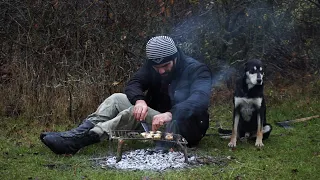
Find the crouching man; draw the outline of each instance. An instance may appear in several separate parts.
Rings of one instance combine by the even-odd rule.
[[[144,120],[155,130],[168,123],[173,123],[176,127],[172,131],[182,135],[188,142],[189,147],[196,146],[205,134],[209,125],[209,120],[208,109],[210,98],[212,77],[210,71],[207,66],[186,55],[180,50],[176,46],[172,38],[165,36],[157,36],[150,39],[146,46],[147,61],[133,76],[126,85],[124,94],[120,93],[113,94],[104,101],[93,114],[89,115],[83,123],[76,128],[65,132],[47,132],[41,133],[40,138],[42,142],[56,154],[74,154],[84,147],[99,142],[101,138],[107,136],[113,130],[134,130],[141,129],[141,125],[140,121]]]

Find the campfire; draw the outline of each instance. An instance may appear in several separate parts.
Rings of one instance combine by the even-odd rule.
[[[113,156],[108,156],[103,158],[99,158],[95,159],[98,165],[99,165],[103,168],[108,169],[112,168],[124,170],[145,170],[158,171],[162,171],[170,169],[179,169],[192,166],[190,165],[196,163],[196,157],[194,156],[189,157],[188,160],[189,163],[185,163],[185,159],[184,154],[178,151],[165,153],[164,154],[160,153],[155,153],[157,152],[150,153],[151,151],[143,149],[138,149],[133,151],[123,153],[121,161],[117,162],[117,157]]]
[[[136,131],[122,130],[116,130],[110,132],[110,139],[113,139],[118,140],[118,144],[116,162],[117,162],[121,161],[122,157],[122,149],[123,145],[126,140],[142,140],[149,141],[147,140],[158,141],[162,141],[166,142],[173,143],[179,146],[182,151],[184,155],[184,159],[185,163],[188,163],[187,150],[186,148],[187,142],[180,134],[167,133],[164,133],[160,131],[155,132],[151,131],[148,133]]]
[[[111,168],[123,170],[140,170],[163,171],[171,169],[179,169],[183,168],[196,166],[200,166],[204,164],[212,164],[225,165],[229,158],[223,157],[200,156],[194,155],[187,155],[187,142],[182,136],[178,134],[158,132],[150,132],[146,134],[142,132],[136,131],[120,130],[110,132],[110,139],[118,140],[117,154],[114,156],[111,155],[106,157],[90,159],[95,161],[97,165],[105,169],[109,169]],[[170,151],[166,153],[157,152],[150,149],[137,149],[132,151],[124,152],[123,154],[122,150],[125,140],[159,141],[168,142],[176,144],[178,148],[177,151]]]

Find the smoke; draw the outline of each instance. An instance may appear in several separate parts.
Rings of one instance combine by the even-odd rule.
[[[218,72],[214,73],[213,72],[212,85],[213,88],[221,86],[221,83],[229,79],[232,75],[236,73],[236,69],[235,68],[230,66],[230,65],[225,64],[221,66],[221,68]]]
[[[222,82],[230,78],[232,74],[236,72],[235,68],[230,66],[228,61],[224,58],[219,56],[219,50],[216,50],[219,43],[216,43],[223,39],[221,32],[221,24],[217,23],[219,18],[216,13],[217,10],[213,3],[210,3],[205,5],[202,10],[198,13],[185,19],[172,28],[170,35],[176,42],[178,46],[182,49],[182,51],[196,59],[201,62],[203,62],[209,66],[213,71],[212,88],[220,86]]]
[[[200,48],[204,46],[204,45],[203,41],[208,32],[213,33],[214,33],[216,28],[217,28],[216,25],[215,25],[211,23],[209,18],[204,16],[193,16],[186,19],[173,28],[170,35],[176,42],[177,44],[186,54],[200,57]]]
[[[190,9],[190,13],[183,19],[173,27],[169,35],[174,39],[179,47],[188,55],[209,65],[212,70],[214,68],[212,84],[213,87],[219,87],[221,83],[230,78],[236,71],[235,67],[232,63],[238,61],[245,61],[252,58],[257,58],[261,59],[267,63],[277,63],[277,66],[282,67],[284,63],[281,60],[283,56],[290,57],[292,53],[300,50],[304,45],[297,33],[297,25],[299,19],[295,18],[292,13],[297,17],[308,8],[300,8],[295,11],[291,8],[297,3],[293,1],[279,3],[272,1],[232,1],[227,4],[218,2],[201,1],[197,8]]]

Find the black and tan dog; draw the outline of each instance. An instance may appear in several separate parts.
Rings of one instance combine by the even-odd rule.
[[[248,61],[245,65],[245,72],[244,76],[237,81],[233,101],[234,105],[233,116],[233,123],[231,139],[228,145],[230,147],[236,147],[236,143],[238,138],[256,138],[255,146],[260,147],[264,146],[262,140],[268,138],[270,134],[271,130],[271,125],[266,124],[266,106],[265,102],[263,89],[264,84],[263,79],[264,75],[264,71],[261,60],[254,59]]]

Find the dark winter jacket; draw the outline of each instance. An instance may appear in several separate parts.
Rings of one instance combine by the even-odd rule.
[[[204,135],[209,125],[209,116],[207,111],[210,102],[212,75],[208,67],[204,64],[199,62],[192,58],[185,55],[179,50],[177,61],[173,73],[173,78],[169,84],[161,81],[161,77],[147,62],[138,70],[129,81],[125,89],[125,93],[132,104],[134,105],[137,100],[145,100],[148,106],[160,112],[165,112],[170,111],[172,114],[172,120],[176,120],[179,126],[180,133],[186,138],[190,145],[197,144]]]

